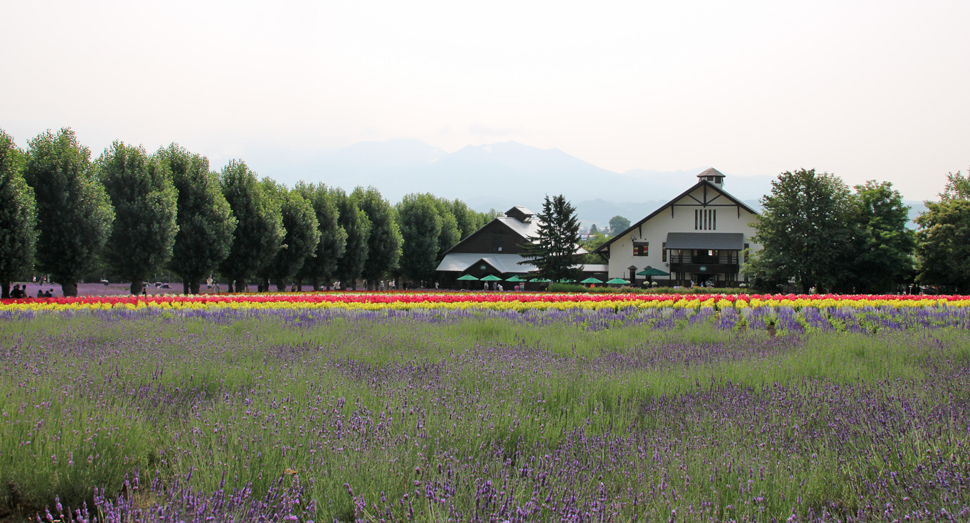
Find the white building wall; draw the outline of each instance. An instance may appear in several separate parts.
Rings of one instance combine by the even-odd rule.
[[[752,253],[761,248],[749,240],[754,234],[753,224],[758,217],[741,207],[739,217],[738,206],[724,207],[707,206],[706,209],[717,209],[716,230],[695,230],[695,209],[705,209],[689,196],[693,196],[703,202],[703,186],[673,203],[693,205],[693,206],[675,206],[672,217],[670,207],[664,208],[661,212],[610,245],[609,262],[609,277],[630,279],[629,269],[630,265],[636,266],[638,272],[649,266],[669,272],[669,263],[662,260],[664,243],[669,232],[693,232],[740,233],[744,234],[744,243],[749,243]],[[640,240],[649,242],[648,256],[634,256],[632,235]],[[726,204],[732,202],[722,197],[711,203]],[[712,189],[708,187],[708,200],[712,197]],[[667,277],[656,277],[656,281],[663,281]],[[743,274],[743,262],[740,270]]]

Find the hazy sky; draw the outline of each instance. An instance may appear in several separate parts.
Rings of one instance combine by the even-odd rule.
[[[216,167],[232,157],[341,147],[360,141],[413,137],[452,152],[466,145],[513,140],[542,148],[556,148],[618,173],[634,168],[672,170],[711,165],[738,175],[771,174],[803,167],[833,172],[852,185],[868,179],[890,180],[909,199],[931,198],[943,188],[945,173],[970,167],[970,1],[661,2],[334,2],[76,1],[4,1],[0,48],[5,50],[0,72],[0,127],[13,134],[21,146],[44,129],[72,126],[96,156],[115,138],[152,149],[172,141],[209,156]],[[272,168],[261,166],[260,174],[272,176]]]

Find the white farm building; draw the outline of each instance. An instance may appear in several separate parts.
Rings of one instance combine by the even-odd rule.
[[[712,284],[718,287],[733,287],[747,280],[743,270],[748,256],[744,253],[758,251],[761,247],[750,240],[758,216],[757,212],[724,190],[724,175],[711,167],[698,175],[698,182],[681,194],[612,238],[593,252],[603,254],[608,261],[608,274],[610,278],[622,278],[642,283],[646,277],[635,275],[649,267],[667,272],[669,276],[659,276],[652,279],[662,285]]]

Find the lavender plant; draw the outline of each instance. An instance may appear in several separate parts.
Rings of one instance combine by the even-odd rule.
[[[821,521],[966,520],[970,515],[970,375],[967,312],[942,308],[910,310],[732,310],[396,311],[104,311],[99,313],[7,315],[0,323],[0,516],[63,521]]]

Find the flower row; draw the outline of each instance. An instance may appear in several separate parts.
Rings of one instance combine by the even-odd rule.
[[[531,293],[502,293],[324,292],[317,293],[237,294],[182,296],[178,295],[106,297],[102,296],[92,297],[4,300],[0,304],[0,311],[111,309],[117,308],[204,309],[219,308],[242,309],[332,308],[369,310],[426,308],[431,309],[515,309],[628,308],[695,308],[736,309],[766,307],[816,308],[913,307],[970,307],[970,296],[846,295],[752,295],[600,294]]]

